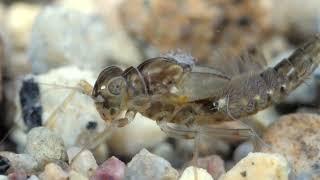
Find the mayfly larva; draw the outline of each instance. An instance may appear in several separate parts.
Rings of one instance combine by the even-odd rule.
[[[95,100],[96,107],[102,117],[106,122],[118,126],[123,126],[131,121],[137,112],[158,122],[163,131],[175,136],[195,137],[192,127],[197,127],[204,131],[209,130],[212,134],[244,133],[244,136],[250,136],[251,131],[218,129],[211,130],[204,126],[238,119],[252,115],[268,107],[274,102],[279,102],[304,81],[316,68],[320,60],[320,37],[316,36],[299,48],[288,58],[284,59],[273,67],[265,67],[263,56],[256,52],[252,52],[237,61],[231,61],[232,65],[218,66],[212,68],[196,66],[191,56],[178,53],[150,59],[144,62],[137,67],[130,67],[123,71],[115,66],[108,67],[101,72],[93,88],[86,84],[87,93],[92,91],[91,97]],[[236,65],[238,73],[232,76],[227,75],[224,70]]]

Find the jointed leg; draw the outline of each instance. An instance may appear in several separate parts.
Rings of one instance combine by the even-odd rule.
[[[91,140],[85,144],[77,154],[70,160],[70,164],[86,149],[94,149],[99,145],[105,141],[110,135],[112,131],[112,130],[117,127],[112,126],[114,125],[108,124],[107,124],[104,130],[98,134]]]
[[[77,92],[78,89],[81,93],[91,96],[91,93],[93,88],[87,81],[83,80],[81,80],[78,84],[79,87],[75,88],[74,89],[73,87],[71,92],[63,101],[50,115],[47,120],[45,124],[45,126],[49,128],[49,129],[53,129],[55,126],[55,118],[57,114],[58,114],[60,109],[63,108],[67,107],[68,104],[73,98]],[[69,88],[68,86],[67,88]]]
[[[227,97],[227,113],[229,117],[235,121],[238,121],[242,123],[245,127],[248,132],[247,132],[249,136],[248,137],[249,139],[253,141],[255,150],[259,149],[259,144],[265,146],[269,148],[271,148],[271,146],[270,146],[263,141],[260,137],[254,130],[254,129],[245,123],[240,120],[237,119],[232,116],[231,112],[230,112],[228,107],[229,105],[229,94]]]

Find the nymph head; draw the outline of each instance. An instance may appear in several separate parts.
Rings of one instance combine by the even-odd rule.
[[[106,122],[115,124],[115,123],[119,126],[128,120],[124,116],[126,109],[123,108],[123,104],[126,96],[126,91],[127,87],[125,79],[121,76],[123,71],[118,67],[114,66],[110,66],[103,70],[99,75],[96,81],[92,92],[92,96],[95,101],[96,107],[101,116]]]

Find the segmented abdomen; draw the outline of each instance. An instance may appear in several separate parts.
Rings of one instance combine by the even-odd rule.
[[[279,63],[273,68],[278,74],[279,76],[283,76],[287,77],[288,82],[285,82],[284,86],[284,90],[288,92],[290,92],[293,90],[302,83],[305,79],[307,77],[315,70],[320,62],[320,36],[316,35],[315,37],[293,52],[293,54],[288,58],[283,60]]]

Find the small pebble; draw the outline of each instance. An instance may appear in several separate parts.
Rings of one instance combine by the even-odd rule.
[[[50,162],[59,161],[67,161],[67,155],[62,138],[59,135],[44,127],[37,127],[32,129],[31,129],[28,134],[26,148],[26,152],[35,158],[38,163],[39,163],[41,167]]]
[[[161,131],[161,130],[154,120],[153,121],[139,114],[137,114],[135,118],[131,123],[124,127],[116,129],[108,140],[108,144],[111,150],[112,151],[117,153],[117,155],[132,156],[139,152],[143,148],[151,148],[163,141],[167,137],[165,133]]]
[[[244,142],[237,147],[233,153],[233,160],[236,162],[240,161],[241,159],[245,157],[251,152],[253,152],[254,148],[252,142],[248,141]]]
[[[50,163],[46,165],[44,171],[39,175],[40,179],[45,180],[67,180],[68,178],[68,173],[64,171],[61,167],[53,163]]]
[[[132,180],[144,180],[157,179],[161,179],[174,180],[178,178],[178,171],[171,167],[170,163],[166,160],[151,153],[145,149],[142,149],[139,153],[134,156],[130,162],[129,162],[125,171],[125,179]]]
[[[8,177],[9,180],[27,180],[27,174],[25,172],[21,171],[17,170],[19,171],[16,171],[12,173],[9,174]]]
[[[75,171],[71,170],[73,171],[69,172],[69,180],[88,180],[88,178]]]
[[[90,177],[92,176],[94,171],[96,170],[98,166],[94,157],[92,153],[88,150],[83,150],[80,154],[76,155],[77,156],[73,158],[71,165],[70,165],[73,170],[81,174],[86,177]]]
[[[181,180],[213,180],[212,176],[204,169],[200,168],[196,168],[196,167],[191,166],[187,168],[183,171],[183,172],[180,178],[178,179]],[[196,174],[195,172],[196,170]]]
[[[311,173],[307,173],[303,172],[303,173],[298,174],[300,175],[293,176],[293,178],[291,179],[298,180],[311,180],[312,178],[312,174]]]
[[[152,152],[152,153],[165,159],[171,162],[171,160],[174,160],[175,158],[175,153],[173,147],[170,143],[166,142],[161,142],[163,143],[158,144],[154,149]]]
[[[98,168],[95,172],[94,176],[90,179],[93,180],[100,180],[109,179],[116,180],[120,180],[124,179],[124,172],[126,167],[125,163],[124,163],[115,157],[113,156],[107,160],[101,165]]]
[[[230,170],[225,174],[220,177],[220,180],[236,180],[241,179],[252,180],[256,180],[258,176],[260,180],[288,180],[289,175],[290,171],[289,165],[285,158],[279,154],[256,153],[249,153],[249,155],[241,160]]]
[[[283,155],[290,163],[292,167],[294,174],[300,175],[298,174],[305,172],[310,172],[315,179],[320,179],[320,174],[311,172],[319,172],[320,168],[319,157],[320,159],[320,144],[318,143],[320,138],[319,127],[320,129],[320,116],[315,114],[297,113],[283,116],[277,121],[270,126],[266,131],[263,136],[263,140],[273,148],[266,147],[261,149],[262,152],[273,153],[279,153]]]
[[[212,156],[203,157],[198,159],[198,164],[197,164],[199,167],[200,168],[206,169],[209,174],[215,179],[219,178],[221,175],[225,173],[224,161],[222,160],[220,156],[216,155],[210,155]]]
[[[1,160],[0,158],[1,164],[1,173],[4,174],[9,170],[11,172],[22,170],[28,174],[33,173],[38,170],[39,170],[40,167],[36,160],[30,155],[28,154],[17,154],[10,152],[0,152],[0,154]]]

